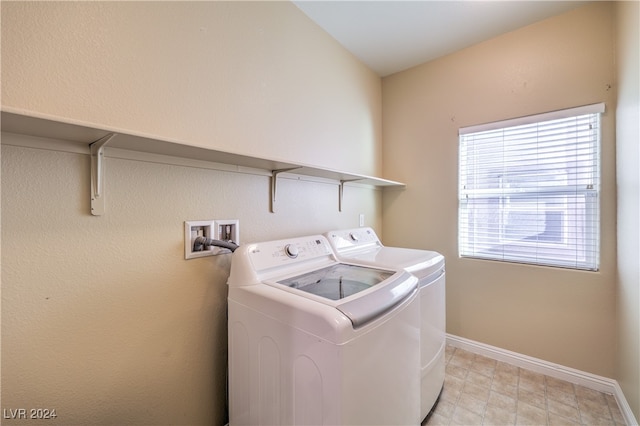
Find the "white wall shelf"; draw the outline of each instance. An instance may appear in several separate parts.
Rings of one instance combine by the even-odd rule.
[[[112,148],[211,162],[245,168],[265,170],[269,172],[272,180],[270,187],[271,212],[275,212],[278,175],[285,172],[297,175],[328,179],[338,183],[338,209],[342,210],[344,184],[350,182],[385,188],[404,188],[405,184],[385,179],[335,170],[299,163],[279,160],[260,158],[195,146],[183,141],[172,140],[79,122],[3,108],[1,116],[1,132],[74,142],[89,147],[92,157],[92,214],[101,215],[104,211],[105,178],[103,174],[102,157],[101,152],[105,145]]]

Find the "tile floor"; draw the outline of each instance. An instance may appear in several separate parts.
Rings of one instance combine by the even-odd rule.
[[[625,421],[613,396],[560,380],[479,355],[448,345],[446,349],[446,374],[444,387],[436,407],[424,421],[422,426],[441,425],[624,425]]]

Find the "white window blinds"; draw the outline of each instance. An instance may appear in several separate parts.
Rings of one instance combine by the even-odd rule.
[[[599,192],[600,188],[599,159],[600,135],[600,113],[604,111],[604,103],[568,110],[460,129],[459,148],[459,256],[591,270],[598,270],[599,254]]]

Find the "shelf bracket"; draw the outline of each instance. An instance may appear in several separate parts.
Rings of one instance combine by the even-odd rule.
[[[271,213],[275,213],[276,208],[276,198],[277,182],[277,178],[280,173],[287,172],[301,168],[299,167],[294,167],[292,168],[280,169],[276,170],[272,170],[271,175],[270,199],[271,203],[270,208]]]
[[[104,214],[105,205],[104,200],[104,146],[117,134],[111,133],[90,144],[91,174],[91,215],[98,216]]]
[[[361,179],[353,179],[349,180],[340,180],[338,189],[339,193],[338,194],[339,198],[338,209],[339,207],[339,212],[342,212],[343,201],[344,193],[344,185],[345,183],[359,180]]]

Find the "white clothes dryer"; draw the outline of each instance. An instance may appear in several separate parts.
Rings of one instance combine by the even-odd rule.
[[[371,267],[338,261],[325,237],[318,235],[284,240],[242,245],[233,253],[229,285],[228,303],[229,369],[229,407],[230,425],[363,425],[420,424],[420,413],[419,304],[416,278],[402,269],[390,267]]]
[[[420,340],[421,378],[420,404],[421,408],[420,418],[424,419],[434,406],[443,387],[445,374],[446,311],[445,278],[445,260],[441,254],[431,251],[384,246],[372,228],[368,227],[333,231],[325,233],[339,260],[357,264],[387,268],[401,268],[411,273],[419,279],[420,319],[421,336]]]

